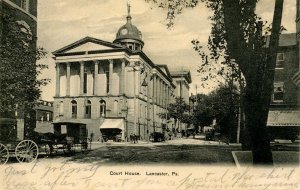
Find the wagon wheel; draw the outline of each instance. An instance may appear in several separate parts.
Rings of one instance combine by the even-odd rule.
[[[49,144],[45,144],[43,147],[44,151],[46,155],[47,156],[51,155],[53,151],[52,149],[54,148],[51,149],[51,146]]]
[[[66,143],[68,144],[63,144],[63,150],[64,154],[69,154],[74,153],[74,149],[73,145],[74,147],[73,143]]]
[[[80,144],[81,152],[82,152],[86,151],[88,148],[88,143],[87,142],[83,142]]]
[[[6,164],[7,160],[8,162],[9,156],[9,152],[6,146],[0,143],[0,165],[2,165]]]
[[[24,140],[20,142],[15,149],[15,154],[17,159],[20,163],[25,162],[32,162],[37,159],[39,151],[38,148],[37,144],[34,141],[30,140]]]

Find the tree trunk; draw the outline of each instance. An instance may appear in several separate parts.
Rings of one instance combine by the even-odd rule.
[[[252,151],[253,159],[253,164],[258,165],[269,165],[273,164],[272,151],[271,153],[270,141],[267,130],[266,125],[264,120],[265,110],[263,110],[263,106],[261,103],[261,94],[258,90],[258,86],[250,85],[252,84],[247,84],[245,91],[244,103],[245,111],[245,124],[246,132],[249,136],[250,143],[249,145]]]
[[[272,29],[272,34],[270,42],[270,50],[268,59],[264,60],[266,56],[263,52],[262,40],[260,40],[259,28],[257,28],[257,34],[254,34],[251,30],[249,37],[252,42],[248,44],[243,35],[242,21],[241,6],[237,0],[223,0],[224,10],[224,20],[226,33],[225,36],[227,42],[227,46],[230,56],[235,59],[245,77],[246,81],[245,93],[243,99],[243,103],[245,110],[245,122],[246,128],[244,136],[249,134],[249,147],[251,148],[253,156],[253,164],[257,165],[264,164],[272,164],[273,162],[271,148],[266,126],[271,96],[274,77],[274,71],[276,60],[276,53],[278,45],[280,27],[282,14],[283,0],[276,0],[273,22]],[[249,1],[248,8],[250,8],[248,12],[252,16],[254,16],[255,8],[257,1],[253,0]],[[249,24],[258,27],[254,22]]]

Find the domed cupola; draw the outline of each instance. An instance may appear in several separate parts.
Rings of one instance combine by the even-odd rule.
[[[143,47],[144,43],[142,40],[142,35],[141,31],[139,31],[137,27],[133,25],[131,21],[132,19],[131,15],[130,14],[130,6],[129,4],[127,5],[128,9],[127,23],[121,27],[120,28],[117,33],[116,36],[116,40],[115,38],[114,43],[123,45],[130,49],[134,51],[141,51]]]

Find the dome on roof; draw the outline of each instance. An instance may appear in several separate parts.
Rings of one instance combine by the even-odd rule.
[[[128,10],[127,23],[119,28],[119,29],[116,35],[116,40],[115,38],[114,43],[118,43],[123,45],[133,50],[141,50],[144,44],[144,43],[142,39],[142,34],[140,30],[134,25],[131,23],[132,18],[130,14],[130,5],[128,5]]]
[[[129,20],[127,16],[127,23],[121,27],[120,28],[117,33],[116,36],[116,40],[125,39],[131,39],[138,40],[142,42],[142,34],[140,30],[134,25],[131,22],[131,17]]]

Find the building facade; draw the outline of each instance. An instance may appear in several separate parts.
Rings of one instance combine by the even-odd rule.
[[[173,79],[173,81],[176,87],[175,94],[176,96],[181,98],[183,99],[185,103],[189,104],[189,95],[190,85],[192,81],[191,79],[191,75],[189,70],[181,67],[177,68],[172,68],[170,72],[171,75]]]
[[[300,8],[300,1],[297,0],[296,23],[296,33],[284,34],[280,35],[276,64],[274,80],[274,87],[267,124],[271,132],[271,138],[285,138],[295,140],[299,134],[300,128],[300,69],[300,60],[299,56],[300,50],[300,18],[299,14]]]
[[[137,27],[132,24],[132,19],[130,13],[130,8],[128,8],[128,14],[126,23],[117,31],[116,38],[113,43],[90,37],[84,38],[58,50],[53,52],[56,65],[56,94],[54,98],[54,115],[53,119],[55,123],[82,123],[86,124],[89,134],[93,136],[94,140],[101,140],[102,136],[101,131],[107,130],[120,129],[122,136],[122,140],[127,140],[130,135],[134,134],[140,137],[141,140],[148,140],[150,135],[153,131],[162,132],[165,121],[160,116],[161,113],[165,113],[168,104],[174,100],[176,87],[173,83],[173,79],[168,70],[167,66],[162,67],[152,62],[142,50],[144,45],[142,38],[142,34]]]
[[[53,102],[46,101],[42,100],[38,100],[34,108],[35,119],[36,123],[35,124],[35,131],[38,132],[42,133],[53,132],[52,126],[53,118]],[[20,107],[16,106],[15,115],[15,117],[17,121],[17,136],[20,140],[24,139],[24,109]]]

